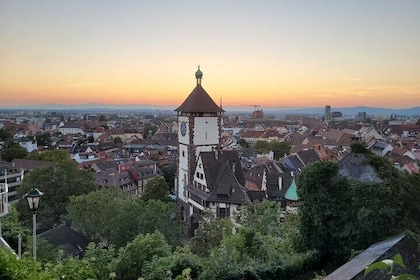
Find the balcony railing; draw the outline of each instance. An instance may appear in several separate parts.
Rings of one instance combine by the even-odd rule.
[[[8,212],[8,189],[7,184],[1,183],[0,184],[0,217],[6,215]]]

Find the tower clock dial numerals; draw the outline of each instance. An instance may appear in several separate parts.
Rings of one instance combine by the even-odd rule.
[[[182,120],[180,128],[181,132],[181,135],[184,136],[186,135],[187,128],[186,123],[187,122],[183,121]]]

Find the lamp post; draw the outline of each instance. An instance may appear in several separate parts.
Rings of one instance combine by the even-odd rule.
[[[41,192],[36,188],[32,188],[25,196],[27,200],[29,208],[33,213],[33,258],[36,262],[36,212],[38,208],[40,200],[40,197],[44,194]]]

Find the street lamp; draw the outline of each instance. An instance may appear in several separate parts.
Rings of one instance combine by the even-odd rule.
[[[36,262],[36,212],[38,208],[40,200],[40,197],[44,194],[41,192],[36,188],[33,188],[24,196],[27,200],[29,208],[33,213],[33,257]]]

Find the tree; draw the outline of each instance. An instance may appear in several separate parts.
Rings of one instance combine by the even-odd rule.
[[[94,141],[94,136],[93,135],[89,135],[87,139],[88,143],[93,143]]]
[[[220,245],[224,236],[232,234],[233,226],[232,222],[229,218],[225,218],[221,219],[217,218],[210,212],[205,211],[200,215],[200,219],[196,234],[190,241],[191,247],[192,252],[198,255],[203,256],[207,255],[211,249],[216,247]]]
[[[169,244],[174,248],[177,246],[181,245],[181,238],[185,231],[185,226],[179,214],[180,212],[180,208],[174,201],[165,202],[158,200],[149,200],[145,202],[139,198],[138,202],[140,206],[140,210],[138,213],[139,218],[138,228],[138,232],[143,234],[158,231],[162,233]]]
[[[62,259],[41,264],[40,262],[36,262],[31,258],[18,259],[17,255],[6,249],[2,248],[0,251],[0,273],[1,279],[16,280],[47,279],[96,279],[96,273],[87,260],[82,260],[70,258]]]
[[[274,153],[274,158],[277,159],[282,157],[286,154],[290,154],[291,148],[292,148],[290,143],[289,142],[285,142],[273,141],[269,143],[270,148]]]
[[[84,195],[71,197],[70,202],[67,208],[69,221],[70,220],[72,225],[80,230],[93,240],[97,242],[104,241],[108,244],[113,244],[118,248],[124,246],[131,241],[140,233],[146,234],[155,232],[157,230],[163,233],[166,239],[173,246],[180,245],[180,238],[184,231],[184,227],[181,220],[177,216],[180,210],[174,202],[165,203],[159,200],[150,200],[146,202],[137,197],[130,197],[117,188],[104,189]]]
[[[290,154],[291,148],[291,144],[287,142],[273,141],[270,142],[259,140],[253,145],[253,150],[258,153],[265,153],[269,151],[273,151],[274,152],[274,156],[275,158],[279,158],[285,155],[286,154]]]
[[[254,151],[258,153],[264,153],[270,151],[270,146],[268,142],[266,141],[259,140],[254,144],[253,149]]]
[[[0,151],[2,159],[6,161],[10,162],[14,159],[20,159],[24,158],[28,155],[28,151],[24,148],[22,147],[18,144],[11,141],[5,141],[5,143],[3,147]]]
[[[162,233],[156,232],[147,235],[140,234],[121,251],[116,266],[116,271],[117,279],[136,280],[143,274],[143,271],[147,263],[152,261],[154,258],[158,258],[170,256],[171,252],[171,248],[167,243]]]
[[[404,273],[397,276],[395,275],[394,270],[395,272],[397,266],[404,267],[405,267],[402,256],[399,254],[395,254],[392,260],[391,259],[387,259],[377,262],[375,262],[369,265],[365,268],[365,272],[364,275],[365,277],[370,273],[373,271],[378,270],[386,273],[388,276],[390,280],[418,280],[418,278],[411,274]]]
[[[97,272],[96,275],[98,279],[111,279],[110,275],[115,272],[115,267],[118,255],[118,251],[112,245],[104,247],[99,244],[94,244],[96,243],[90,242],[86,250],[84,257],[91,265]]]
[[[153,135],[157,132],[158,128],[156,125],[152,124],[147,124],[144,129],[143,136],[143,138],[148,138],[150,134]]]
[[[34,154],[32,154],[27,157],[29,159],[40,160],[56,162],[66,161],[68,162],[72,162],[69,157],[68,152],[63,150],[47,150]]]
[[[10,139],[14,138],[13,137],[12,132],[11,134],[10,129],[6,129],[2,128],[1,130],[0,128],[0,142]]]
[[[238,140],[238,144],[242,147],[245,148],[249,148],[249,143],[244,139],[242,138]]]
[[[8,214],[0,218],[1,228],[2,232],[2,236],[7,242],[11,247],[17,251],[18,245],[18,235],[20,234],[22,238],[23,250],[29,242],[28,241],[31,237],[31,233],[23,224],[19,219],[19,212],[15,209],[13,205],[9,205],[9,210]]]
[[[338,166],[330,162],[317,162],[305,168],[302,172],[298,181],[299,211],[301,240],[302,250],[308,250],[315,249],[322,253],[324,258],[328,260],[342,260],[348,249],[346,236],[343,236],[342,231],[348,222],[348,202],[350,199],[348,196],[348,184],[346,180],[337,177],[338,171]]]
[[[50,134],[48,133],[44,133],[40,135],[38,135],[36,136],[37,144],[42,147],[50,147],[52,142],[51,139]]]
[[[49,167],[35,170],[28,174],[23,180],[22,184],[18,190],[18,196],[22,197],[33,187],[37,187],[43,194],[38,211],[38,224],[41,230],[46,230],[57,224],[61,223],[66,213],[66,207],[69,202],[69,197],[73,195],[78,195],[85,194],[97,189],[92,174],[86,170],[77,170],[75,162],[66,161],[58,162],[54,165]],[[24,218],[26,216],[26,221],[30,224],[31,216],[26,201],[22,199],[17,204],[17,208]]]
[[[177,247],[175,251],[169,256],[164,257],[160,258],[153,258],[151,262],[146,265],[143,274],[144,280],[178,279],[197,279],[203,268],[200,257],[192,253],[189,247],[185,246],[186,247]],[[188,276],[191,278],[186,278],[186,270],[188,270]]]
[[[117,221],[116,219],[118,215],[127,214],[121,212],[121,204],[126,202],[130,203],[128,198],[120,188],[105,188],[85,195],[73,196],[70,197],[70,201],[67,207],[68,217],[73,227],[77,228],[92,240],[96,242],[106,241],[107,244],[113,244],[117,243],[111,239],[113,235],[112,231],[119,227],[125,228],[124,227],[123,221]],[[139,209],[135,209],[136,203],[128,214],[132,217],[131,224],[136,224],[135,220],[136,216],[133,217],[132,213],[136,213]],[[130,240],[126,240],[121,246],[124,246]]]
[[[144,190],[141,196],[142,200],[147,201],[151,199],[159,200],[164,201],[169,201],[170,199],[169,194],[169,187],[165,180],[165,178],[161,176],[155,176],[146,183],[144,187]]]
[[[239,220],[238,222],[244,227],[249,227],[259,232],[264,235],[281,236],[282,219],[285,214],[281,204],[275,201],[263,200],[262,202],[256,201],[256,202],[244,205],[241,208],[238,216]]]
[[[369,154],[370,153],[368,149],[366,149],[366,148],[362,143],[358,142],[355,142],[351,144],[350,147],[352,153],[361,153],[365,155]]]
[[[117,136],[113,139],[114,144],[120,144],[118,143],[123,144],[123,141],[121,137]]]
[[[171,193],[175,191],[174,190],[175,186],[174,187],[176,172],[176,165],[172,165],[168,166],[159,166],[163,172],[164,173],[164,177],[168,185],[168,187]]]
[[[367,151],[365,162],[373,167],[382,181],[378,183],[364,181],[348,180],[338,175],[338,166],[329,162],[319,162],[306,167],[301,174],[298,184],[300,229],[302,239],[301,243],[305,249],[316,249],[323,253],[326,260],[340,261],[349,257],[351,250],[362,250],[374,242],[398,233],[402,229],[409,229],[418,231],[418,225],[415,221],[420,205],[412,202],[413,197],[419,196],[420,192],[413,192],[404,174],[395,169],[388,161]],[[364,150],[358,145],[352,145],[353,150]]]

